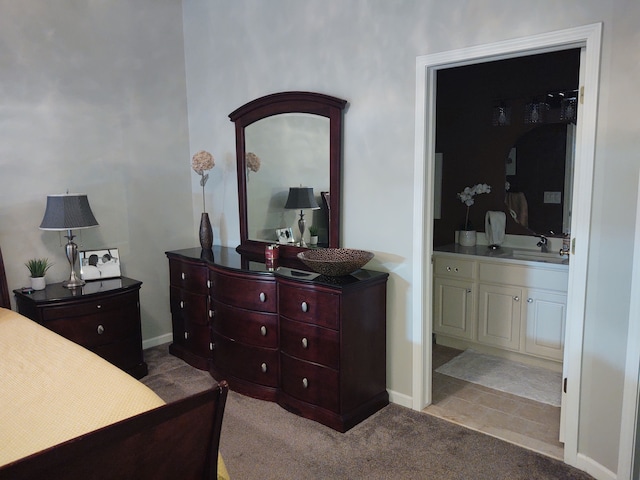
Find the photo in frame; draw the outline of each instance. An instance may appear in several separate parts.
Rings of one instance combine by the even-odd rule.
[[[292,228],[279,228],[281,229],[276,229],[276,234],[278,239],[278,243],[281,244],[285,244],[294,243],[295,241],[293,235],[293,233]]]
[[[120,260],[119,253],[117,248],[108,249],[88,251],[82,251],[79,253],[80,265],[80,274],[82,279],[87,281],[121,277]]]

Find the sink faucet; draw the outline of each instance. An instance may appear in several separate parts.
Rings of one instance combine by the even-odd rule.
[[[539,235],[540,240],[537,244],[537,246],[541,248],[541,253],[547,253],[548,251],[548,239],[547,237],[543,235]]]

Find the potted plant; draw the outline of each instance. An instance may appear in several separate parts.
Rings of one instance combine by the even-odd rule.
[[[466,207],[466,216],[464,224],[459,232],[459,238],[458,243],[463,246],[476,246],[476,232],[471,224],[469,220],[469,209],[475,202],[474,197],[479,194],[491,192],[491,187],[485,183],[483,184],[477,184],[471,187],[465,187],[465,189],[457,195],[460,200]]]
[[[312,225],[309,227],[310,239],[310,245],[315,246],[317,245],[318,241],[318,228],[316,225]]]
[[[53,264],[49,262],[48,258],[41,258],[37,259],[31,259],[24,264],[28,269],[30,273],[31,281],[31,285],[34,290],[42,290],[46,287],[45,277],[44,279],[46,273]]]

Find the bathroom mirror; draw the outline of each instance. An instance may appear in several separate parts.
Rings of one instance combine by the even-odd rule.
[[[302,209],[307,224],[319,227],[320,246],[338,247],[340,235],[340,182],[342,139],[342,115],[347,101],[322,94],[310,92],[282,92],[261,97],[242,106],[229,115],[235,126],[241,245],[237,247],[240,253],[263,256],[266,244],[279,243],[276,230],[292,228],[296,242],[292,244],[281,244],[279,248],[281,258],[294,258],[304,247],[299,247],[300,234],[297,226],[301,209],[284,209],[290,187],[311,187],[319,209]]]

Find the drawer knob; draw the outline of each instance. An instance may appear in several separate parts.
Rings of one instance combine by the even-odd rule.
[[[514,295],[513,300],[517,302],[520,300],[519,297],[520,296],[515,296]]]
[[[180,303],[180,308],[183,309],[184,309],[184,301],[181,300]]]
[[[447,266],[446,269],[449,273],[451,270],[452,270],[450,266]]]
[[[186,330],[184,333],[184,337],[186,341],[189,337],[189,334]]]
[[[259,300],[264,303],[266,300],[266,296],[264,292],[260,292],[259,296]]]
[[[454,270],[456,272],[460,271],[459,270],[458,267],[455,267]]]
[[[210,280],[207,280],[207,288],[211,288],[211,284]]]
[[[266,336],[267,334],[267,330],[266,325],[265,327],[264,325],[260,327],[260,332],[262,336]]]
[[[97,333],[100,335],[102,335],[104,332],[104,326],[102,325],[98,325],[97,329]]]
[[[266,363],[262,363],[261,365],[261,369],[262,373],[266,373],[268,369]]]
[[[306,337],[303,337],[301,343],[302,343],[302,347],[305,349],[309,348],[308,347],[308,341]]]
[[[533,300],[530,296],[527,300],[528,303],[533,303]]]
[[[304,389],[308,388],[309,383],[307,378],[306,377],[302,379],[302,384]]]
[[[215,310],[209,310],[209,318],[212,318],[212,320],[215,316]]]
[[[181,274],[181,279],[184,280],[186,279],[186,275],[183,271]]]
[[[213,351],[214,350],[214,346],[213,342],[210,342],[209,347],[210,351]]]
[[[99,304],[97,305],[96,306],[97,309],[101,309],[101,305]]]
[[[308,306],[307,302],[303,301],[301,305],[301,308],[302,312],[308,312]]]

